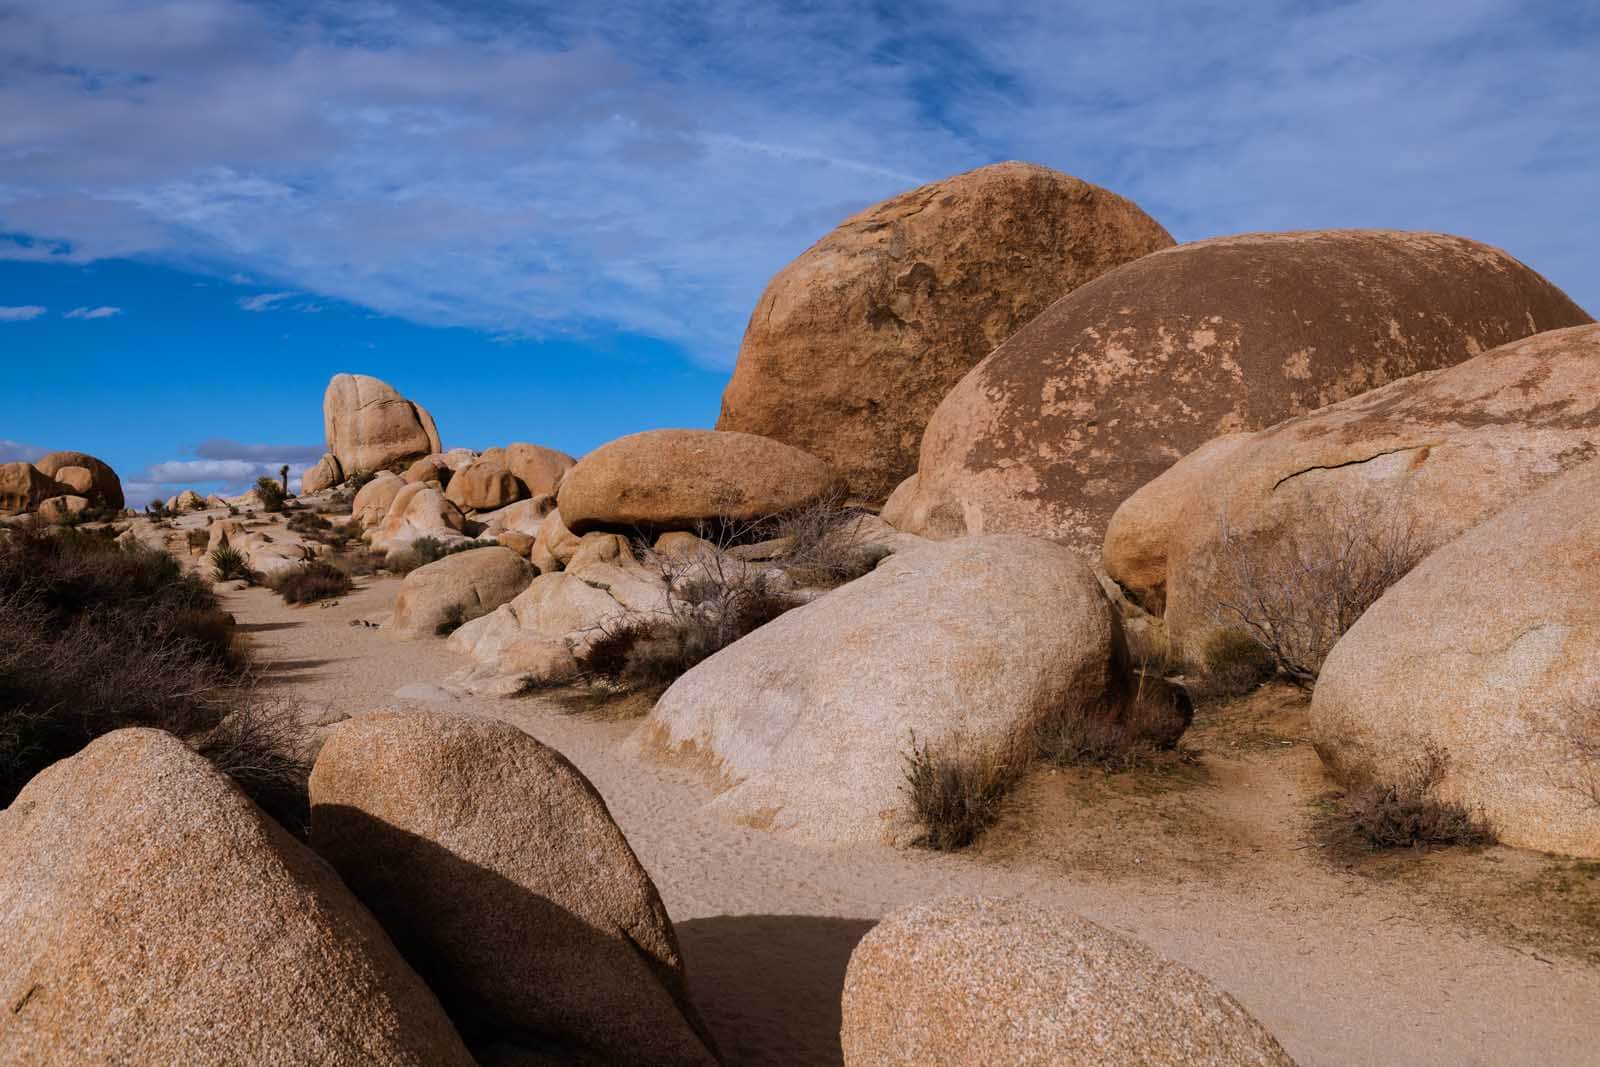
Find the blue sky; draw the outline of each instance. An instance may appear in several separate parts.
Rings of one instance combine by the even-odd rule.
[[[561,4],[427,0],[0,0],[0,460],[57,447],[85,448],[116,464],[135,496],[243,483],[258,465],[305,461],[321,443],[320,396],[328,376],[344,369],[380,375],[433,410],[448,444],[478,446],[527,439],[579,452],[635,428],[710,424],[749,309],[770,275],[848,213],[921,182],[1011,157],[1050,165],[1130,195],[1183,240],[1249,230],[1360,226],[1446,230],[1502,246],[1599,310],[1600,9],[1591,4],[1456,0],[1188,3],[1054,2]]]

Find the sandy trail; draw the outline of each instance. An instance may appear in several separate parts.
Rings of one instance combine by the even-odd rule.
[[[1054,796],[1035,827],[996,828],[998,845],[973,858],[876,849],[818,852],[704,814],[708,789],[688,772],[636,762],[615,751],[632,726],[573,717],[544,701],[469,698],[430,706],[507,719],[564,753],[590,777],[659,887],[680,934],[696,998],[731,1064],[838,1064],[839,995],[849,951],[877,917],[900,905],[953,893],[1016,895],[1062,905],[1130,934],[1213,978],[1262,1020],[1301,1064],[1600,1064],[1600,970],[1574,956],[1537,952],[1452,919],[1449,908],[1424,904],[1404,886],[1338,872],[1302,847],[1293,826],[1320,771],[1308,750],[1278,757],[1210,758],[1207,783],[1162,801],[1135,796],[1119,802],[1139,817],[1125,825],[1092,807],[1077,808],[1046,779],[1026,791]],[[260,588],[223,595],[254,643],[269,685],[288,696],[350,713],[404,705],[392,695],[403,684],[438,682],[465,664],[439,640],[401,642],[350,620],[379,617],[394,600],[397,579],[363,579],[357,591],[332,607],[291,608]],[[1191,845],[1190,822],[1218,826],[1214,853]],[[1064,854],[1090,859],[1064,864],[1052,834],[1071,844]],[[1031,861],[1030,842],[1056,860]]]

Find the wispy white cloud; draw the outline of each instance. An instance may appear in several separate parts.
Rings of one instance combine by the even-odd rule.
[[[294,291],[253,296],[254,310],[296,308],[289,298],[310,293],[421,321],[513,334],[623,328],[679,340],[713,364],[730,360],[749,311],[769,275],[847,213],[918,182],[1008,157],[1051,165],[1130,194],[1184,239],[1258,228],[1382,226],[1452,230],[1505,246],[1593,307],[1600,304],[1600,214],[1591,210],[1593,175],[1600,166],[1600,21],[1581,6],[1507,0],[1348,0],[1308,4],[1252,0],[1225,7],[1176,3],[935,0],[910,13],[892,5],[754,2],[466,5],[414,0],[336,6],[239,0],[60,0],[0,9],[0,159],[0,235],[0,258],[79,261],[130,254],[209,264]]]
[[[38,446],[31,445],[8,439],[0,439],[0,463],[5,463],[21,461],[32,462],[46,455],[51,450]]]
[[[77,307],[65,313],[64,317],[69,319],[94,320],[112,317],[122,314],[124,309],[118,307],[109,306],[91,307]]]
[[[23,306],[0,306],[0,322],[16,322],[29,321],[44,315],[48,309],[44,307],[35,305],[25,305]]]
[[[260,313],[271,310],[274,306],[296,295],[289,292],[280,292],[276,293],[267,293],[239,299],[239,306],[247,311]]]

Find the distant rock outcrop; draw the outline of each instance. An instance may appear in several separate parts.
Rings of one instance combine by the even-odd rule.
[[[1223,434],[1258,429],[1421,371],[1448,366],[1529,334],[1594,321],[1558,289],[1506,253],[1472,241],[1438,234],[1370,231],[1236,235],[1154,253],[1103,275],[1059,300],[980,363],[945,397],[929,421],[914,482],[884,515],[899,528],[933,537],[1014,530],[1098,550],[1109,516],[1124,499],[1202,443]]]
[[[938,402],[973,366],[1055,300],[1110,269],[1174,243],[1168,232],[1131,202],[1104,189],[1042,166],[1011,162],[987,166],[909,191],[846,219],[771,280],[750,319],[716,428],[769,436],[818,456],[843,475],[856,495],[880,501],[915,467],[923,428]]]
[[[296,1065],[470,1065],[473,1061],[435,997],[401,957],[385,932],[324,862],[262,813],[233,783],[170,734],[146,728],[112,732],[37,775],[0,815],[0,983],[6,997],[0,1029],[0,1061],[10,1064],[249,1063]]]
[[[846,1067],[924,1067],[931,1064],[1054,1064],[1093,1067],[1208,1065],[1212,1067],[1293,1067],[1293,1062],[1272,1035],[1232,997],[1189,968],[1159,956],[1142,943],[1072,914],[1019,900],[953,898],[894,911],[865,936],[852,953],[845,978],[841,1036]]]
[[[676,934],[660,897],[594,788],[567,759],[508,722],[414,713],[358,716],[332,729],[311,777],[312,842],[377,914],[463,1026],[478,1042],[511,1044],[562,1039],[615,1064],[708,1065],[717,1063],[688,997]]]
[[[434,420],[424,408],[402,396],[386,383],[366,375],[338,374],[331,379],[324,396],[324,423],[328,449],[346,476],[361,471],[380,471],[442,450]]]
[[[768,438],[737,432],[674,429],[646,431],[614,440],[588,454],[566,474],[557,497],[561,521],[575,534],[599,529],[692,530],[699,521],[748,521],[778,515],[828,497],[841,487],[837,476],[824,462],[809,453]]]
[[[17,461],[0,465],[0,512],[35,512],[43,501],[63,494],[67,488],[44,474],[32,464],[25,461]]]
[[[110,465],[90,454],[74,451],[56,451],[48,454],[36,461],[35,465],[45,476],[58,481],[63,480],[58,476],[69,467],[88,472],[88,485],[83,484],[82,474],[68,473],[70,480],[66,482],[76,494],[85,497],[96,507],[122,509],[126,504],[120,479]]]

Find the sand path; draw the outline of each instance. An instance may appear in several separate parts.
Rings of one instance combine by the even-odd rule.
[[[1404,888],[1336,872],[1294,842],[1305,779],[1320,774],[1309,752],[1265,762],[1245,756],[1212,760],[1207,785],[1159,803],[1135,797],[1118,802],[1144,816],[1127,827],[1091,807],[1076,812],[1057,797],[1040,838],[1072,833],[1081,865],[1029,863],[1029,829],[998,834],[1006,844],[976,858],[874,849],[818,852],[705,815],[706,786],[685,771],[640,763],[614,751],[631,726],[576,718],[542,701],[467,698],[432,706],[510,720],[565,754],[590,777],[659,887],[680,934],[694,993],[731,1064],[838,1064],[839,995],[849,951],[877,917],[902,904],[959,892],[1023,896],[1071,907],[1203,972],[1242,1001],[1302,1064],[1600,1064],[1600,970],[1570,955],[1544,954],[1451,920],[1448,908],[1422,904]],[[364,579],[358,591],[332,607],[291,608],[259,588],[223,595],[254,643],[269,685],[287,696],[351,713],[399,705],[394,692],[406,684],[438,682],[464,663],[439,640],[401,642],[350,620],[378,617],[393,603],[397,579]],[[1224,826],[1215,855],[1185,854],[1193,839],[1172,829],[1187,819]],[[1150,848],[1149,876],[1139,874],[1144,848]]]

